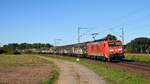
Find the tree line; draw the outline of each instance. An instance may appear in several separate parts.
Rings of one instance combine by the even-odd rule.
[[[150,38],[142,37],[138,37],[140,38],[137,38],[126,44],[125,49],[126,52],[131,53],[150,53]]]
[[[125,46],[125,52],[130,53],[150,53],[150,38],[142,37],[138,37],[140,38],[136,38],[130,42],[123,46]],[[16,43],[12,43],[10,44],[5,45],[1,47],[0,48],[0,54],[3,53],[7,53],[11,54],[13,53],[17,53],[17,50],[30,49],[36,49],[45,48],[49,48],[53,46],[53,45],[46,43],[48,44],[36,43],[31,44],[27,43],[22,43],[20,44]],[[117,39],[116,36],[112,35],[108,35],[107,37],[103,38],[104,39],[110,40],[115,39],[113,40]]]
[[[34,44],[24,43],[19,44],[17,43],[9,43],[11,44],[4,45],[1,47],[0,48],[0,53],[9,53],[10,54],[17,53],[17,50],[30,49],[37,49],[44,48],[48,48],[52,47],[52,45],[47,43],[46,44],[42,43],[32,43]]]

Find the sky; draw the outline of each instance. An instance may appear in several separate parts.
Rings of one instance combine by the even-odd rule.
[[[124,28],[125,39],[125,43],[127,43],[134,39],[138,37],[146,37],[150,38],[150,0],[0,0],[0,45],[2,45],[10,43],[36,43],[34,42],[47,43],[54,44],[54,39],[60,39],[62,40],[57,40],[57,45],[63,45],[77,43],[77,31],[78,27],[83,28],[87,28],[85,29],[81,29],[80,33],[81,37],[81,42],[92,40],[93,40],[91,34],[94,33],[100,33],[96,36],[96,40],[104,37],[108,34],[112,34],[117,36],[120,40],[121,38],[121,28]]]

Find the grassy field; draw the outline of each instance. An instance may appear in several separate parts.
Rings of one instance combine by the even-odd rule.
[[[44,64],[49,63],[49,61],[41,59],[35,56],[31,55],[0,55],[0,68],[9,68],[13,67],[26,66],[34,64],[35,65],[36,64],[41,65],[39,64]]]
[[[86,59],[81,59],[79,60],[81,61],[77,62],[75,57],[60,56],[50,55],[46,57],[49,57],[59,59],[70,61],[79,63],[85,66],[94,71],[108,81],[109,84],[150,84],[150,80],[145,79],[141,77],[131,73],[129,73],[120,69],[111,67],[106,64],[102,62],[103,63],[96,63],[98,64],[92,63],[88,60]]]
[[[8,83],[8,84],[12,82],[12,83],[15,82],[16,84],[27,82],[34,84],[40,83],[41,84],[51,84],[55,82],[59,74],[58,73],[58,68],[50,61],[43,59],[42,59],[35,55],[0,55],[0,83]]]
[[[126,59],[130,60],[141,61],[146,62],[150,62],[150,54],[132,54],[126,53],[125,56]]]

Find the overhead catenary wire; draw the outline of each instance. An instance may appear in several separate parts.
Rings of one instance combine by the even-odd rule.
[[[118,37],[122,39],[123,42],[123,39],[122,38],[124,34],[122,34],[122,27],[124,31],[125,30],[125,26],[123,25],[129,25],[127,23],[123,23],[121,24],[107,28],[106,28],[103,30],[98,31],[98,32],[96,30],[96,34],[97,32],[99,35],[103,35],[101,34],[105,32],[110,32],[107,34],[114,34],[118,36]],[[143,11],[143,9],[142,7],[139,11],[139,9],[134,11],[129,12],[127,15],[119,17],[120,18],[116,21],[114,22],[118,22],[119,20],[119,22],[123,20],[127,20],[128,17],[129,19],[132,15],[132,17],[137,14]],[[85,33],[81,34],[80,33],[80,38],[86,36],[91,36],[92,33],[95,32],[94,30],[99,27],[88,28],[87,26],[88,29]],[[117,31],[118,32],[115,31],[116,29]],[[115,24],[110,24],[113,25]]]
[[[122,32],[124,32],[124,31],[122,31],[122,30],[124,30],[123,25],[117,25],[113,27],[107,28],[99,32],[96,32],[100,34],[100,33],[106,32],[106,31],[111,31],[112,34],[112,30],[115,35],[117,35],[118,37],[123,38],[123,35]],[[129,16],[133,16],[141,12],[141,11],[143,11],[143,8],[141,8],[141,10],[135,10],[135,11],[133,11],[127,14],[126,16],[122,16],[120,20],[124,20],[125,18],[129,18]],[[121,33],[120,34],[118,34],[117,33],[113,31],[114,29],[118,29],[120,31],[121,28]],[[82,37],[86,35],[91,35],[91,34],[88,34],[86,33],[82,35]],[[122,39],[122,41],[125,41]],[[118,20],[119,21],[119,20]],[[126,24],[127,25],[127,24]],[[123,28],[123,29],[122,28]]]

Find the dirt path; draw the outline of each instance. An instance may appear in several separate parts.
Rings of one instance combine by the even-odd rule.
[[[60,75],[58,80],[58,84],[106,84],[106,82],[100,77],[95,73],[92,71],[81,65],[76,63],[70,62],[59,60],[53,60],[54,63],[57,64],[60,69]]]

